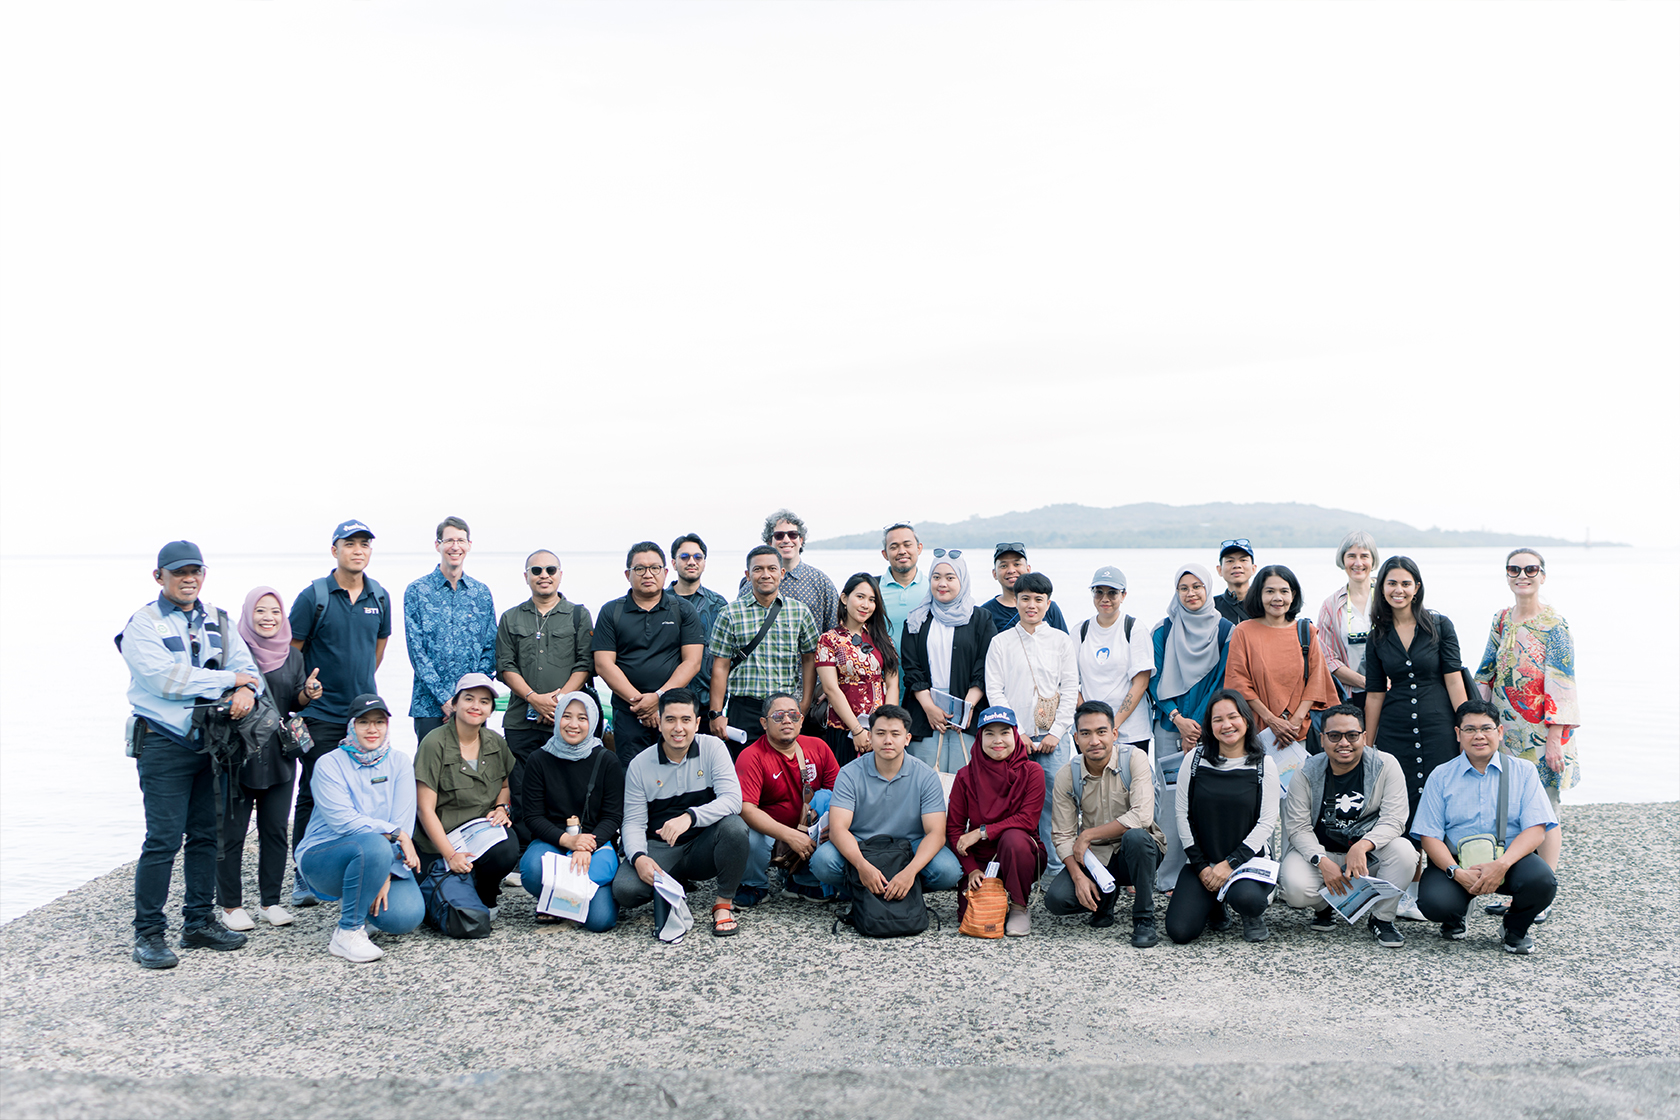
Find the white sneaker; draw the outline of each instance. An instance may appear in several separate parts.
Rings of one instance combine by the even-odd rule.
[[[1398,904],[1397,916],[1402,919],[1423,922],[1428,920],[1419,908],[1415,900],[1407,896],[1402,896]]]
[[[338,927],[334,932],[329,947],[329,952],[353,963],[368,963],[379,959],[384,955],[383,950],[372,944],[363,928],[348,931]]]
[[[255,923],[243,907],[239,907],[229,911],[224,909],[221,920],[224,926],[229,930],[241,932],[249,931],[255,928]]]
[[[503,885],[508,886],[518,886],[522,887],[523,883],[520,870],[516,869],[506,875],[503,881]]]
[[[295,920],[292,914],[278,905],[260,908],[259,914],[272,926],[283,926],[291,924]]]
[[[492,921],[499,920],[499,906],[492,906],[488,908],[489,917]]]

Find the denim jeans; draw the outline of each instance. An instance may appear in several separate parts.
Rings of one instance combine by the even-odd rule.
[[[942,847],[929,863],[919,873],[923,892],[954,890],[962,878],[961,864],[954,853],[947,847]],[[814,853],[809,865],[812,873],[819,881],[837,890],[844,890],[846,861],[832,842],[824,842]],[[912,848],[918,847],[923,837],[910,837]]]
[[[603,932],[615,928],[617,920],[617,906],[611,885],[620,863],[613,845],[607,844],[597,848],[591,855],[587,877],[599,887],[591,900],[583,928],[592,932]],[[519,865],[522,887],[534,898],[540,898],[543,889],[542,862],[545,853],[557,853],[569,859],[571,854],[543,841],[534,840],[526,849]]]
[[[769,888],[768,875],[769,862],[775,843],[775,837],[749,829],[749,851],[747,864],[742,879],[742,886],[765,890]],[[817,790],[813,796],[812,807],[814,814],[819,818],[828,810],[832,795],[832,790]]]
[[[1060,738],[1054,751],[1049,753],[1035,753],[1031,756],[1045,771],[1045,795],[1039,823],[1039,835],[1048,854],[1048,863],[1045,874],[1052,882],[1062,869],[1063,864],[1054,847],[1051,831],[1051,811],[1055,779],[1060,770],[1066,767],[1073,755],[1072,746],[1073,737],[1071,730]],[[1032,740],[1035,747],[1044,736]]]
[[[204,924],[210,920],[215,884],[217,798],[209,756],[196,752],[149,728],[143,739],[136,765],[146,821],[146,833],[135,875],[135,916],[132,924],[136,935],[165,933],[169,925],[163,911],[168,895],[176,853],[182,849],[185,835],[183,925],[190,927]]]
[[[376,915],[368,913],[392,868],[393,846],[382,834],[362,831],[327,842],[305,852],[299,863],[316,895],[324,899],[339,898],[342,904],[337,928],[349,931],[370,925],[379,932],[398,934],[410,932],[423,921],[425,905],[415,878],[391,878],[387,899],[389,906]]]
[[[929,736],[913,740],[907,747],[907,753],[942,773],[955,774],[966,764],[971,749],[966,733],[955,730],[949,730],[943,734],[936,732]]]

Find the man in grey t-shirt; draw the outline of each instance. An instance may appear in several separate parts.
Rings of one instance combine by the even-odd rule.
[[[843,888],[846,863],[856,868],[864,888],[889,900],[904,897],[919,874],[923,891],[954,890],[962,876],[961,864],[946,846],[946,804],[938,775],[930,766],[905,754],[910,738],[910,714],[897,705],[883,705],[870,714],[871,751],[840,769],[829,809],[829,839],[810,857],[810,872],[820,881],[837,889]],[[906,870],[889,880],[863,857],[858,841],[884,835],[909,841],[916,850]]]

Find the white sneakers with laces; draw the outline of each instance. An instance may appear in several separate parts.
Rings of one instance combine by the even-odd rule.
[[[352,930],[335,929],[329,947],[329,952],[353,963],[368,963],[379,959],[384,955],[383,950],[372,944],[363,927]]]

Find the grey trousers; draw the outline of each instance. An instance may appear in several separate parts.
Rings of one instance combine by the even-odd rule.
[[[717,897],[732,899],[739,889],[750,851],[749,828],[737,813],[701,829],[685,832],[674,847],[649,831],[647,855],[669,874],[680,880],[701,880],[717,878]],[[635,908],[654,899],[654,888],[642,880],[628,859],[619,867],[612,884],[613,895],[621,909]]]
[[[1322,874],[1297,850],[1291,850],[1283,858],[1279,874],[1279,889],[1281,897],[1290,907],[1320,909],[1328,905],[1318,891],[1324,885]],[[1416,848],[1406,839],[1399,837],[1367,855],[1368,873],[1375,878],[1382,879],[1402,888],[1410,884],[1418,863]],[[1399,898],[1380,901],[1371,911],[1371,916],[1382,921],[1395,921]],[[1346,853],[1328,853],[1324,858],[1334,861],[1340,867],[1346,867]]]

